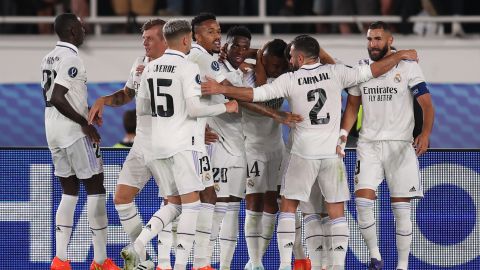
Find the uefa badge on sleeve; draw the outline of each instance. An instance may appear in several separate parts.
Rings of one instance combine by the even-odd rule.
[[[70,69],[69,67],[68,74],[71,78],[75,78],[77,76],[78,72],[77,68],[75,67],[71,67]]]
[[[213,61],[211,64],[211,68],[215,71],[219,71],[220,69],[219,63],[217,61]]]

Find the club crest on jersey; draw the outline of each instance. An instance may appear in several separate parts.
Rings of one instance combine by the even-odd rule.
[[[247,185],[252,188],[253,188],[255,184],[254,183],[253,179],[249,178],[247,180]]]
[[[71,67],[70,69],[69,67],[68,74],[71,78],[75,78],[77,76],[78,72],[77,68],[75,67]]]
[[[401,82],[401,77],[400,73],[397,73],[394,78],[394,82],[399,83]]]
[[[211,68],[215,71],[219,71],[220,69],[219,63],[217,61],[213,61],[211,64]]]
[[[220,188],[219,184],[216,183],[214,186],[214,188],[216,192],[220,192]]]
[[[200,86],[201,82],[200,76],[198,73],[195,77],[195,80]]]

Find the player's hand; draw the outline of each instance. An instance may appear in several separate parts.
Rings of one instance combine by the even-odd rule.
[[[209,95],[222,94],[221,87],[223,86],[213,79],[207,76],[206,78],[206,82],[203,82],[201,83],[201,87],[202,95]]]
[[[89,124],[90,125],[83,126],[81,127],[84,134],[91,139],[93,143],[99,144],[101,138],[95,127],[93,125]]]
[[[274,118],[274,120],[278,122],[286,125],[292,128],[294,127],[296,123],[299,123],[303,121],[303,119],[300,115],[289,112],[282,111],[278,111],[278,113]]]
[[[88,124],[91,125],[95,124],[99,126],[103,124],[103,117],[104,103],[105,103],[103,97],[99,97],[95,102],[94,105],[90,108],[88,116]]]
[[[339,138],[337,142],[336,152],[341,158],[345,157],[345,149],[347,141],[348,132],[346,130],[342,129],[340,132],[340,134]]]
[[[138,65],[136,68],[136,74],[137,76],[142,74],[144,70],[145,66],[146,65]]]
[[[421,156],[423,154],[428,150],[429,142],[429,136],[426,134],[422,133],[416,137],[413,144],[416,149],[416,154],[417,156]]]
[[[254,70],[255,66],[254,65],[249,63],[244,62],[240,64],[239,68],[244,74],[249,72],[253,70]]]
[[[225,104],[226,108],[226,112],[229,113],[238,113],[238,106],[239,106],[237,101],[235,100],[231,100],[226,103]]]
[[[397,52],[400,56],[402,60],[410,60],[419,62],[418,61],[418,56],[416,50],[412,49],[408,50],[401,50]]]
[[[218,61],[222,62],[226,60],[227,58],[227,53],[228,43],[226,43],[221,47],[218,57]]]
[[[211,128],[207,125],[205,129],[205,144],[209,145],[218,141],[219,137]]]

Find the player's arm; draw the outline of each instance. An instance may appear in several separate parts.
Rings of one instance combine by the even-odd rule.
[[[201,104],[199,96],[194,96],[186,98],[186,104],[187,112],[190,117],[209,117],[218,115],[226,112],[229,113],[238,113],[238,105],[237,101],[233,100],[227,102],[223,104],[207,105]]]
[[[349,94],[347,98],[347,104],[341,120],[341,127],[339,139],[337,145],[337,154],[343,157],[345,154],[344,149],[347,141],[347,137],[357,118],[359,109],[361,102],[361,96],[358,96]]]
[[[384,74],[390,70],[397,64],[401,61],[404,60],[409,60],[416,61],[419,59],[415,50],[400,50],[395,53],[390,54],[390,55],[385,57],[378,61],[377,61],[370,65],[371,73],[374,78],[378,77]]]
[[[427,150],[429,146],[429,138],[433,128],[434,120],[434,107],[432,102],[431,95],[428,91],[424,82],[416,86],[419,91],[417,91],[416,98],[418,102],[422,109],[423,115],[423,120],[422,131],[414,140],[414,145],[416,148],[416,152],[417,156],[424,154]],[[417,94],[423,92],[423,94],[419,95]]]
[[[323,64],[335,64],[335,60],[322,48],[320,48],[319,59],[320,57],[320,62]]]
[[[263,49],[259,49],[261,50],[258,50],[256,58],[255,73],[255,84],[256,86],[260,86],[266,84],[267,82],[267,77],[265,67],[263,63]],[[264,47],[265,48],[266,44]]]
[[[56,83],[53,88],[51,97],[50,102],[58,111],[66,117],[77,123],[82,127],[82,131],[95,143],[99,143],[100,140],[100,136],[96,130],[92,125],[89,125],[87,120],[81,115],[77,112],[75,110],[68,101],[65,96],[69,89],[61,85]]]
[[[100,126],[102,123],[103,110],[105,105],[112,107],[116,107],[121,106],[130,102],[135,96],[135,90],[125,86],[124,88],[117,91],[110,95],[100,97],[96,100],[94,104],[89,111],[88,120],[89,124],[95,123]]]

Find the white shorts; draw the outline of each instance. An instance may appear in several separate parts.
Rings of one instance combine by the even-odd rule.
[[[286,168],[283,178],[283,184],[282,194],[285,198],[302,201],[308,201],[314,185],[318,185],[324,197],[326,202],[333,203],[348,201],[350,197],[345,167],[342,158],[320,159],[305,159],[294,154],[290,154],[285,164]]]
[[[303,214],[328,214],[327,210],[326,205],[325,199],[321,192],[319,185],[313,185],[310,194],[309,200],[305,202],[304,201],[300,201],[299,205],[299,209],[301,210]]]
[[[169,158],[163,159],[156,159],[149,162],[148,167],[157,181],[162,197],[188,194],[192,192],[205,190],[200,174],[199,152],[193,151],[182,151]]]
[[[199,154],[197,154],[199,158],[197,162],[200,170],[199,171],[199,175],[205,188],[214,186],[213,178],[212,165],[210,155],[211,157],[211,149],[212,148],[208,147],[207,148],[208,153],[200,152],[196,152]]]
[[[355,191],[362,189],[367,189],[376,190],[385,177],[388,185],[391,197],[416,198],[414,197],[423,198],[423,188],[420,180],[418,160],[411,142],[401,141],[376,141],[374,142],[359,142],[357,148],[357,157],[355,175]]]
[[[235,156],[229,153],[221,143],[217,142],[217,143],[212,144],[212,168],[214,185],[217,197],[223,198],[233,196],[244,199],[246,190],[246,156]]]
[[[246,170],[247,177],[246,190],[246,194],[262,193],[266,193],[268,191],[279,191],[279,187],[281,184],[281,166],[282,160],[284,153],[283,148],[282,150],[261,155],[254,154],[246,152],[247,162],[247,172]]]
[[[152,174],[147,166],[147,160],[145,152],[139,144],[134,143],[127,156],[124,162],[118,178],[117,184],[121,184],[134,187],[142,190],[143,188],[152,176]]]
[[[52,148],[50,149],[55,170],[54,174],[59,177],[66,178],[75,175],[79,179],[88,179],[97,174],[103,173],[103,161],[101,155],[99,146],[95,144],[87,137],[83,137],[74,142],[74,143],[66,148]]]

